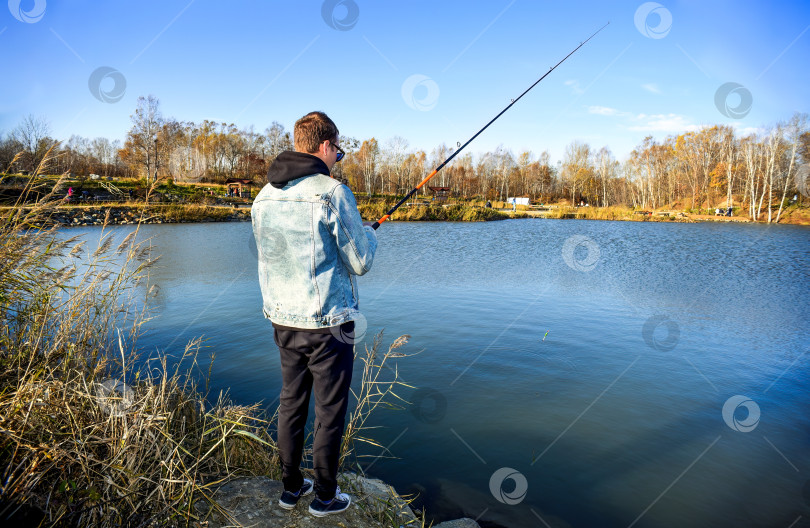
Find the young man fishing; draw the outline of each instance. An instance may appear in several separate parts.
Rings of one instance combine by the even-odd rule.
[[[354,321],[360,317],[356,279],[370,270],[377,245],[375,231],[362,223],[353,194],[349,188],[329,176],[331,168],[344,157],[335,123],[324,112],[311,112],[297,121],[294,130],[295,152],[282,152],[268,169],[268,183],[257,196],[252,207],[252,222],[259,255],[258,271],[265,316],[271,320],[281,359],[282,379],[278,425],[278,440],[284,489],[278,504],[285,509],[293,509],[300,498],[316,491],[308,512],[318,517],[346,511],[352,499],[337,488],[337,472],[350,388],[354,355]],[[314,391],[315,415],[313,449],[314,482],[304,478],[300,470],[310,396]]]

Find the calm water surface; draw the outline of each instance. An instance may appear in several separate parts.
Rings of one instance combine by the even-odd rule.
[[[384,328],[386,343],[405,332],[413,337],[404,350],[420,354],[396,360],[401,377],[418,389],[402,391],[416,405],[405,411],[383,411],[373,420],[384,427],[372,435],[399,459],[369,458],[362,462],[368,473],[391,484],[401,493],[421,493],[419,501],[437,521],[464,516],[478,519],[482,526],[639,527],[806,526],[810,517],[809,335],[810,228],[787,226],[644,223],[557,220],[512,220],[487,223],[385,223],[378,232],[379,247],[372,271],[360,279],[361,307],[369,322],[365,341]],[[145,225],[142,236],[151,236],[163,256],[152,277],[160,288],[143,347],[177,353],[192,337],[203,336],[216,357],[213,390],[227,390],[239,404],[261,400],[274,408],[280,388],[279,362],[270,324],[262,317],[254,241],[249,223]],[[122,238],[129,230],[121,226],[115,236]]]

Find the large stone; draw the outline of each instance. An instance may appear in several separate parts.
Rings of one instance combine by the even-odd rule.
[[[342,490],[351,494],[353,503],[346,512],[322,518],[316,518],[308,513],[308,508],[314,494],[302,498],[293,510],[281,509],[277,502],[283,490],[282,484],[267,477],[238,478],[223,485],[211,496],[217,507],[212,508],[208,501],[200,500],[195,505],[196,510],[209,522],[208,528],[223,528],[227,526],[250,526],[254,528],[314,528],[323,527],[372,528],[391,526],[391,522],[381,523],[378,519],[396,515],[400,524],[417,519],[403,499],[389,486],[378,480],[372,480],[350,474],[343,474],[339,480]]]
[[[357,497],[370,512],[377,517],[388,515],[396,515],[399,522],[403,525],[410,522],[414,525],[418,525],[416,517],[406,501],[400,497],[393,487],[380,480],[366,478],[353,473],[343,473],[341,486],[352,495]]]

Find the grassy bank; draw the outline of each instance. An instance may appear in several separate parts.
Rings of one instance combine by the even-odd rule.
[[[621,207],[580,207],[560,206],[552,209],[543,215],[547,218],[569,218],[599,220],[644,221],[685,221],[689,218],[685,215],[678,216],[677,212],[668,212],[664,213],[649,211],[642,211]]]
[[[218,509],[211,495],[218,485],[237,476],[262,475],[280,479],[278,454],[272,435],[276,416],[259,403],[236,405],[225,394],[213,395],[207,390],[213,357],[202,357],[200,339],[189,342],[181,358],[170,358],[160,352],[143,357],[137,343],[150,315],[148,301],[157,285],[150,283],[150,269],[159,264],[147,243],[138,243],[137,230],[115,244],[106,224],[102,226],[97,250],[86,242],[34,227],[43,224],[59,206],[60,197],[49,194],[25,208],[15,207],[0,220],[0,311],[4,323],[0,331],[0,517],[12,524],[102,527],[137,526],[204,526],[194,504],[203,501]],[[385,350],[379,337],[371,348],[357,347],[358,359],[365,364],[356,410],[349,416],[341,460],[343,471],[354,467],[361,442],[376,444],[368,435],[367,418],[384,402],[396,398],[395,389],[402,383],[389,375],[385,363],[405,341],[401,339]],[[368,515],[379,522],[393,517],[386,511]]]
[[[599,220],[672,222],[751,222],[746,210],[735,208],[731,217],[719,216],[698,210],[678,210],[668,209],[648,210],[644,211],[625,207],[581,207],[559,206],[541,214],[547,218],[569,218]],[[779,224],[810,225],[810,208],[793,205],[784,209]],[[759,223],[767,222],[767,215],[759,218]],[[776,214],[774,210],[773,219],[775,220]],[[532,211],[527,214],[537,214]]]
[[[193,222],[216,221],[228,221],[234,214],[234,209],[227,207],[217,207],[204,205],[186,204],[174,204],[162,206],[150,206],[144,208],[144,216],[147,217],[157,215],[169,222]],[[249,219],[249,212],[246,210],[241,211],[246,218]]]
[[[454,205],[442,206],[425,205],[401,207],[389,218],[394,221],[486,221],[506,219],[516,217],[492,209],[478,206],[462,204],[452,204]],[[363,219],[369,221],[379,220],[397,202],[386,200],[362,201],[357,206]]]

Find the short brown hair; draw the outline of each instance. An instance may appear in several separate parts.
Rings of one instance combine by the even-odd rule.
[[[311,154],[317,152],[320,144],[328,140],[337,140],[339,132],[334,122],[323,112],[318,111],[307,114],[296,122],[294,128],[294,146],[296,151]]]

